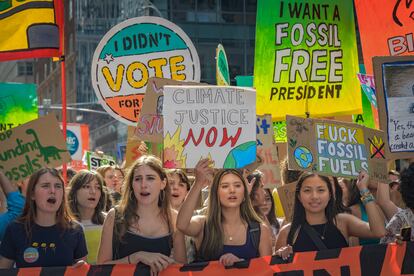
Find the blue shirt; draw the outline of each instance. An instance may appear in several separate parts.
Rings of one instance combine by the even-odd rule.
[[[18,217],[21,215],[25,203],[25,199],[18,190],[7,194],[7,205],[8,211],[4,213],[0,214],[0,243],[3,239],[3,237],[6,229],[8,225]]]
[[[24,224],[17,222],[12,222],[8,227],[5,234],[4,239],[0,247],[0,255],[16,262],[16,268],[29,267],[67,266],[73,265],[76,260],[87,256],[87,249],[84,234],[82,228],[78,223],[69,229],[63,230],[56,225],[45,227],[34,224],[32,226],[31,236],[28,237],[25,230]]]

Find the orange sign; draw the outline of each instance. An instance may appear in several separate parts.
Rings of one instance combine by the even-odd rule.
[[[372,57],[379,56],[414,55],[414,1],[410,0],[355,0],[358,21],[365,66],[367,74],[373,75]]]

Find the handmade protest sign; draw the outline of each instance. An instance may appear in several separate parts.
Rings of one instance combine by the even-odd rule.
[[[328,116],[361,113],[361,101],[358,81],[355,77],[358,72],[358,58],[352,1],[334,0],[292,1],[280,0],[259,0],[257,10],[255,58],[254,73],[254,86],[257,90],[257,114],[271,113],[274,121],[284,120],[285,115],[304,115],[308,112],[313,116]]]
[[[56,167],[61,165],[70,161],[70,155],[67,150],[65,141],[57,120],[54,115],[50,114],[17,127],[0,133],[0,168],[12,182],[17,182],[24,179],[42,167]]]
[[[277,190],[283,210],[285,215],[285,219],[288,221],[292,221],[293,214],[294,208],[295,194],[297,182],[293,182],[278,187]]]
[[[387,133],[389,146],[386,149],[392,159],[414,158],[414,63],[414,56],[406,56],[404,57],[377,57],[373,58],[375,74],[375,81],[377,89],[378,106],[380,124],[380,128]]]
[[[143,106],[138,119],[138,123],[136,129],[134,133],[139,140],[148,142],[157,143],[163,143],[163,119],[162,115],[163,99],[163,87],[166,85],[195,85],[200,83],[183,82],[181,81],[175,81],[170,79],[166,79],[153,77],[149,79],[145,95],[145,103]]]
[[[280,174],[278,154],[276,145],[274,141],[274,136],[273,132],[272,119],[270,113],[265,115],[257,116],[256,125],[257,152],[257,155],[263,160],[258,169],[264,174],[263,181],[265,188],[274,188],[280,185]]]
[[[194,46],[189,38],[178,26],[163,18],[143,16],[124,21],[112,28],[102,39],[96,49],[93,57],[91,73],[93,86],[98,99],[106,111],[116,119],[126,124],[133,126],[137,123],[149,77],[157,77],[185,81],[200,81],[200,62]]]
[[[248,88],[217,86],[164,86],[164,93],[163,113],[164,119],[164,167],[171,168],[193,168],[201,158],[209,158],[213,160],[215,168],[242,168],[256,160],[256,123],[255,90]]]
[[[35,84],[9,83],[0,83],[0,132],[2,132],[30,121],[38,118],[38,101]]]
[[[111,166],[116,165],[116,162],[112,156],[107,155],[103,154],[99,154],[95,152],[86,151],[85,155],[88,168],[88,170],[95,171],[101,166],[105,165],[109,165]]]
[[[387,181],[388,177],[387,172],[387,156],[385,152],[386,140],[384,132],[368,128],[355,124],[343,122],[317,119],[307,119],[291,116],[287,116],[288,150],[288,163],[289,169],[315,172],[322,175],[339,176],[350,178],[356,178],[361,170],[367,171],[372,180]]]
[[[367,73],[373,75],[372,58],[375,56],[389,56],[414,55],[414,1],[410,0],[397,0],[393,1],[385,0],[355,0],[355,6],[357,14],[359,30],[364,61]]]
[[[230,84],[230,80],[229,67],[226,54],[224,48],[221,44],[218,44],[216,51],[216,79],[217,85],[224,85],[229,86]]]
[[[67,125],[66,138],[66,142],[67,148],[71,156],[72,162],[68,165],[72,168],[76,170],[86,169],[88,167],[83,164],[83,157],[85,153],[89,148],[89,126],[85,124],[68,123]],[[62,128],[62,124],[60,124],[61,130]]]

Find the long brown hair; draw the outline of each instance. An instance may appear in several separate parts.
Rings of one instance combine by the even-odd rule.
[[[134,175],[134,171],[141,166],[145,165],[149,167],[157,173],[162,181],[165,180],[166,186],[162,191],[161,189],[158,199],[158,206],[160,209],[163,219],[167,222],[170,232],[173,232],[173,226],[171,222],[171,212],[169,198],[170,198],[167,178],[165,170],[163,169],[161,160],[154,156],[148,155],[144,155],[135,161],[129,168],[124,182],[124,186],[122,189],[122,197],[120,202],[116,209],[115,225],[114,230],[114,235],[121,241],[127,230],[131,225],[138,222],[139,218],[137,214],[138,204],[137,198],[136,198],[132,187]]]
[[[244,188],[244,199],[240,206],[240,215],[242,220],[247,223],[250,224],[255,221],[261,223],[262,221],[254,210],[250,200],[246,183],[242,175],[235,169],[220,170],[215,176],[209,192],[209,203],[207,209],[204,234],[202,242],[200,246],[199,255],[206,259],[213,260],[218,258],[222,252],[224,240],[222,221],[221,203],[218,194],[218,189],[223,177],[228,174],[233,174],[239,177],[243,184]]]
[[[35,218],[37,213],[37,206],[35,200],[33,199],[34,193],[35,188],[41,176],[48,173],[55,177],[59,179],[62,184],[62,188],[64,185],[64,181],[57,169],[51,168],[42,168],[31,175],[29,181],[26,195],[26,199],[25,206],[23,212],[21,216],[17,221],[24,224],[25,229],[27,237],[31,240],[32,227],[35,222]],[[75,226],[78,225],[73,223],[75,220],[67,206],[67,201],[65,193],[64,188],[63,189],[63,195],[62,202],[59,208],[56,213],[56,224],[60,229],[66,230]]]
[[[81,170],[72,178],[69,184],[70,187],[68,195],[68,204],[72,212],[80,222],[81,218],[78,206],[77,196],[77,192],[86,184],[96,179],[99,185],[101,191],[101,195],[98,202],[97,206],[95,208],[94,213],[91,220],[94,224],[102,225],[104,221],[105,217],[102,211],[105,211],[106,201],[106,196],[107,198],[106,192],[103,187],[104,185],[104,181],[100,174],[91,171],[85,170]]]

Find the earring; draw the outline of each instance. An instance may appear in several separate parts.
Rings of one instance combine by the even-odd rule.
[[[165,190],[164,189],[160,191],[159,197],[159,201],[162,203],[165,199]]]

